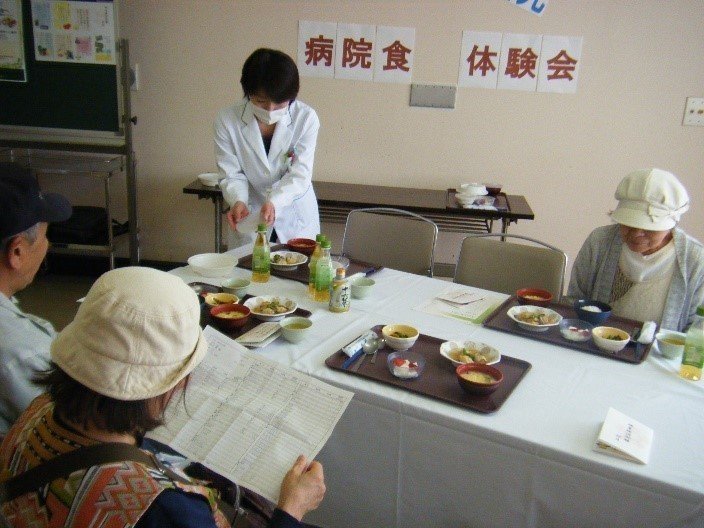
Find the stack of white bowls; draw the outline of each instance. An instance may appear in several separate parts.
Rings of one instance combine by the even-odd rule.
[[[476,200],[488,194],[485,185],[478,183],[462,183],[458,191],[455,196],[458,202],[464,207],[474,204]]]

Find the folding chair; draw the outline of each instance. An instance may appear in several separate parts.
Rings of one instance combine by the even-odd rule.
[[[455,272],[454,282],[508,294],[514,294],[518,289],[526,287],[540,288],[551,292],[555,301],[559,301],[562,295],[567,257],[563,251],[551,245],[529,237],[499,233],[469,235],[463,240]],[[496,238],[527,241],[537,245],[530,245],[499,240]]]
[[[342,245],[342,253],[350,258],[416,274],[432,276],[434,261],[434,252],[439,228],[434,222],[420,215],[400,209],[380,207],[378,208],[366,208],[351,210],[347,217]]]

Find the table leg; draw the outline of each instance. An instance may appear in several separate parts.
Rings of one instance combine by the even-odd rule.
[[[223,201],[222,196],[213,197],[215,219],[214,217],[215,235],[215,252],[220,254],[222,247],[222,205]]]

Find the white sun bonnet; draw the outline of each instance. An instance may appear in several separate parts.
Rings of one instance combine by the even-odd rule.
[[[198,365],[207,352],[207,344],[199,325],[200,307],[196,293],[176,276],[147,267],[127,267],[110,271],[101,276],[90,289],[75,318],[55,339],[51,347],[51,356],[54,363],[75,380],[99,394],[125,401],[148,399],[166,393]]]
[[[639,229],[655,231],[663,231],[671,229],[679,222],[681,217],[689,208],[689,199],[686,189],[672,173],[656,168],[635,171],[626,176],[619,184],[615,193],[615,197],[619,202],[617,208],[611,213],[611,217],[616,223]]]

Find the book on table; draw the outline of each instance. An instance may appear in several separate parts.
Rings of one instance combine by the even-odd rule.
[[[608,412],[600,431],[594,447],[595,451],[643,464],[648,464],[653,440],[653,429],[633,419],[613,408],[609,408]]]

